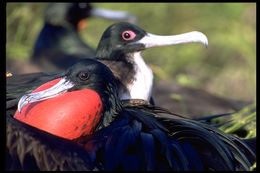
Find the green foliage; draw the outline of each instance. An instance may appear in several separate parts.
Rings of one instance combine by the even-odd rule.
[[[235,113],[230,116],[226,117],[222,117],[214,119],[213,122],[220,124],[224,123],[225,124],[221,126],[218,128],[226,133],[233,134],[234,134],[242,138],[252,138],[256,137],[256,103],[254,103],[245,107],[241,110],[239,112]]]
[[[174,81],[184,85],[203,89],[209,91],[218,95],[235,99],[255,101],[256,91],[256,3],[92,3],[96,7],[105,8],[115,10],[123,10],[138,16],[138,25],[147,31],[155,34],[166,35],[178,34],[195,30],[205,33],[208,37],[209,41],[209,45],[207,49],[200,45],[196,44],[188,44],[156,48],[146,50],[143,54],[146,62],[154,68],[156,80],[162,78]],[[35,40],[39,31],[43,24],[43,13],[46,3],[7,3],[7,39],[6,48],[7,58],[18,58],[28,60]],[[107,26],[115,22],[97,18],[92,18],[88,20],[88,28],[80,33],[84,40],[94,47],[96,47],[101,35]]]

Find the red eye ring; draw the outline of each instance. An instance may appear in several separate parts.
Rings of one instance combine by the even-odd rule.
[[[133,31],[129,30],[125,31],[124,31],[121,36],[122,36],[123,39],[127,41],[129,40],[133,40],[136,36],[136,35]]]

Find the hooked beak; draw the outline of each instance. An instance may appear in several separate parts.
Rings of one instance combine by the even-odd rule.
[[[93,8],[91,11],[91,15],[104,18],[107,19],[113,20],[126,21],[130,23],[134,23],[133,24],[137,23],[137,19],[136,16],[133,15],[124,11],[118,11],[110,10],[99,8]]]
[[[65,78],[61,78],[61,79],[58,83],[51,87],[47,89],[41,91],[28,94],[22,96],[18,103],[18,111],[21,112],[22,108],[26,105],[30,103],[32,103],[44,100],[51,98],[52,98],[63,93],[72,88],[75,84]]]
[[[206,48],[208,44],[208,40],[207,37],[202,33],[197,31],[194,31],[190,32],[177,35],[165,36],[157,35],[149,33],[144,37],[140,40],[134,43],[140,43],[146,46],[144,47],[146,48],[162,46],[172,45],[188,43],[202,43]]]

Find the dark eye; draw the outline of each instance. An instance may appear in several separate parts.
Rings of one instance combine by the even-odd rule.
[[[136,36],[136,35],[133,31],[129,30],[125,31],[122,33],[122,38],[127,41],[129,40],[133,40]]]
[[[86,72],[80,72],[78,75],[78,76],[81,80],[85,81],[89,79],[89,74]]]

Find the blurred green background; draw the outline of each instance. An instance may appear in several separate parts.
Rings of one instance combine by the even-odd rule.
[[[145,60],[152,68],[155,74],[155,80],[161,79],[165,79],[176,82],[182,85],[198,88],[208,91],[218,96],[240,100],[255,101],[256,97],[256,3],[93,3],[93,7],[99,7],[116,10],[124,10],[137,16],[138,20],[138,25],[147,31],[154,34],[167,35],[178,34],[195,30],[203,32],[208,37],[209,43],[208,49],[198,44],[188,44],[156,48],[146,50],[143,54]],[[26,61],[29,59],[35,40],[43,24],[43,13],[46,3],[7,3],[6,38],[6,58],[18,59]],[[87,29],[80,33],[85,41],[93,47],[96,47],[103,31],[114,22],[97,18],[89,18]]]

